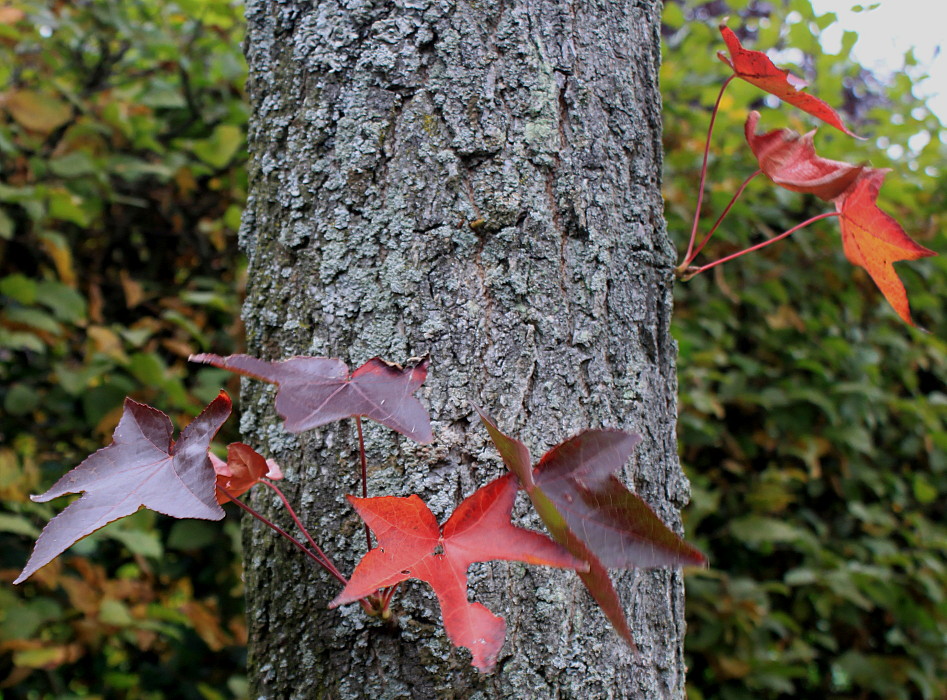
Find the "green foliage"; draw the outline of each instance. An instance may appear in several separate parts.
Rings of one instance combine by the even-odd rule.
[[[54,510],[27,499],[106,442],[119,417],[125,394],[159,407],[185,424],[224,384],[223,371],[185,366],[187,355],[208,348],[232,350],[241,273],[234,239],[246,188],[244,135],[247,111],[242,90],[245,68],[241,54],[242,8],[230,0],[48,2],[25,0],[6,4],[0,13],[0,404],[0,542],[3,580],[10,581],[29,553],[30,541]],[[0,688],[10,697],[115,696],[137,687],[138,697],[213,698],[240,695],[244,630],[234,527],[192,531],[142,512],[127,522],[107,527],[26,586],[0,590]]]
[[[947,692],[947,537],[942,500],[947,488],[947,327],[942,300],[947,297],[947,260],[942,257],[897,266],[911,296],[916,321],[932,333],[915,332],[903,326],[861,269],[852,269],[840,251],[838,223],[829,218],[784,241],[677,286],[675,333],[680,345],[681,456],[693,486],[692,503],[685,514],[688,537],[707,553],[712,567],[687,576],[689,697],[729,700],[812,697],[943,698]],[[848,59],[851,38],[840,56],[823,56],[818,36],[835,18],[814,16],[807,0],[776,6],[731,2],[730,27],[745,25],[758,36],[747,40],[748,49],[795,48],[779,61],[810,81],[810,91],[836,106],[845,105],[848,124],[870,140],[861,144],[821,127],[816,138],[820,156],[894,168],[882,192],[882,203],[921,244],[943,253],[947,248],[943,225],[947,191],[941,123],[911,92],[911,82],[903,77],[883,88]],[[665,109],[667,219],[671,235],[682,251],[686,245],[710,109],[727,71],[714,56],[721,47],[712,6],[667,3],[662,87]],[[743,138],[742,125],[750,108],[762,110],[762,129],[790,127],[802,133],[818,126],[803,114],[784,106],[777,110],[753,87],[733,84],[725,97],[714,134],[705,231],[755,165]],[[783,191],[759,177],[748,189],[706,251],[707,262],[760,241],[826,209],[820,201]]]

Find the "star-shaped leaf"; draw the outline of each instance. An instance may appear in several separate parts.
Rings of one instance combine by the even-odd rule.
[[[729,58],[724,52],[718,52],[718,58],[729,66],[738,77],[772,94],[851,136],[859,138],[845,126],[837,112],[826,103],[812,95],[800,91],[808,83],[784,70],[777,68],[763,52],[745,49],[734,32],[722,23],[719,28],[730,54]]]
[[[843,246],[846,256],[851,263],[862,267],[866,270],[893,308],[906,323],[913,325],[906,290],[891,263],[902,260],[914,260],[938,254],[914,242],[893,218],[878,208],[876,201],[887,170],[877,169],[866,169],[850,188],[835,200],[836,207],[840,214]]]
[[[578,558],[589,562],[590,571],[578,572],[582,581],[620,635],[633,647],[633,638],[617,595],[608,577],[607,568],[619,568],[700,565],[706,563],[703,555],[668,528],[645,502],[629,490],[613,475],[627,460],[641,437],[618,430],[593,430],[585,431],[548,451],[533,469],[529,452],[523,443],[502,433],[488,415],[476,408],[507,466],[521,483],[553,538]]]
[[[501,559],[565,568],[587,568],[585,562],[575,558],[544,535],[511,525],[510,516],[518,487],[513,475],[507,474],[487,484],[462,502],[441,529],[431,512],[418,496],[365,498],[347,497],[378,538],[378,546],[366,554],[356,568],[348,584],[329,606],[334,607],[366,597],[377,590],[411,578],[427,582],[435,591],[441,608],[447,635],[454,645],[467,647],[473,653],[473,665],[483,672],[492,671],[505,637],[505,621],[482,605],[468,601],[466,572],[471,563]]]
[[[756,134],[756,127],[760,118],[759,112],[753,110],[748,117],[745,126],[745,133],[748,144],[759,162],[760,168],[774,183],[792,191],[812,194],[826,201],[830,201],[842,194],[858,177],[865,167],[822,158],[816,155],[813,140],[815,130],[802,135],[790,129],[778,129],[762,134]]]
[[[276,410],[285,420],[286,429],[292,432],[301,432],[338,420],[354,416],[366,416],[420,443],[427,443],[433,440],[428,413],[413,395],[426,378],[428,358],[417,359],[403,366],[373,358],[350,374],[347,365],[338,359],[317,357],[296,357],[281,361],[271,362],[245,355],[217,356],[210,353],[190,356],[191,361],[209,364],[279,385],[275,404]]]
[[[66,494],[84,492],[83,496],[71,504],[49,522],[40,535],[27,565],[14,583],[22,582],[77,541],[111,522],[145,507],[173,517],[218,520],[225,516],[215,497],[215,474],[208,456],[209,443],[231,413],[231,400],[222,392],[193,422],[183,430],[177,442],[172,441],[173,426],[167,415],[149,406],[126,399],[122,416],[113,434],[113,443],[92,454],[53,485],[46,493],[31,497],[34,501],[45,502]]]

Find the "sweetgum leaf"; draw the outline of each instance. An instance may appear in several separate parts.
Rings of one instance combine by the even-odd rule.
[[[215,400],[183,430],[177,442],[172,441],[172,424],[167,415],[151,407],[126,398],[122,416],[113,434],[113,443],[94,453],[60,479],[44,494],[30,497],[35,501],[44,502],[69,493],[86,492],[50,521],[40,535],[27,565],[14,583],[22,582],[77,541],[115,520],[134,513],[142,506],[173,517],[218,520],[225,516],[215,498],[215,475],[208,456],[209,443],[231,413],[231,400],[222,391]]]
[[[836,207],[840,214],[843,248],[847,258],[853,264],[863,267],[901,318],[910,325],[915,325],[911,317],[907,294],[892,264],[901,260],[913,260],[938,255],[934,251],[924,248],[911,239],[893,218],[878,208],[876,201],[887,170],[869,168],[865,170],[850,188],[835,200]]]
[[[447,634],[453,645],[467,647],[472,653],[474,666],[484,673],[492,670],[505,638],[505,621],[482,605],[468,601],[466,572],[471,563],[500,559],[565,568],[587,568],[585,562],[575,558],[544,535],[511,525],[510,516],[518,485],[512,474],[507,474],[487,484],[462,502],[441,529],[428,508],[418,496],[363,498],[347,497],[378,538],[378,545],[363,557],[343,591],[330,604],[330,608],[356,601],[380,589],[411,578],[427,582],[435,590],[441,609]]]
[[[865,167],[822,158],[816,155],[813,142],[814,130],[802,135],[790,129],[784,128],[761,134],[755,133],[760,116],[759,112],[751,111],[745,125],[746,140],[758,161],[762,172],[776,184],[792,191],[812,194],[826,201],[831,201],[844,192],[857,178]]]
[[[578,576],[616,631],[632,649],[636,646],[619,597],[612,584],[607,570],[585,542],[570,529],[561,512],[552,500],[539,488],[533,488],[528,494],[534,506],[553,538],[579,559],[588,562],[588,571],[577,570]]]
[[[558,445],[544,455],[535,469],[534,477],[536,484],[558,507],[568,525],[596,555],[606,568],[620,568],[704,565],[704,556],[668,528],[642,499],[630,491],[613,475],[628,459],[640,436],[617,430],[588,430]]]
[[[350,374],[347,365],[338,359],[315,357],[294,357],[286,360],[271,362],[245,355],[218,356],[210,353],[190,356],[191,361],[209,364],[278,385],[275,408],[285,421],[286,429],[292,432],[301,432],[341,419],[356,416],[366,416],[420,443],[433,442],[429,415],[413,394],[426,379],[428,359],[422,358],[403,366],[373,358]]]
[[[763,52],[745,49],[735,34],[724,23],[719,28],[730,54],[729,58],[724,52],[718,52],[718,58],[729,66],[738,77],[768,92],[853,137],[860,138],[846,127],[837,112],[822,100],[800,90],[807,86],[806,82],[784,70],[777,68]]]
[[[277,463],[271,459],[266,459],[245,443],[233,443],[228,446],[227,462],[222,461],[210,452],[209,456],[216,476],[216,486],[225,489],[231,496],[226,495],[218,488],[216,492],[217,502],[221,504],[231,501],[230,496],[239,497],[264,478],[277,480],[282,479],[283,475]]]
[[[530,470],[530,454],[523,443],[502,433],[488,415],[475,406],[510,471],[517,476],[554,539],[579,558],[589,562],[590,570],[579,574],[590,593],[623,638],[634,647],[632,637],[616,593],[608,577],[607,568],[702,565],[706,562],[703,555],[668,528],[645,502],[629,490],[613,475],[628,459],[640,436],[616,430],[588,430],[562,443],[546,453],[535,468]]]

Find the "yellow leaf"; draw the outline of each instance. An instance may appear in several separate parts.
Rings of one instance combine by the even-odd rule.
[[[80,645],[75,644],[54,646],[18,651],[13,654],[13,663],[17,666],[38,669],[53,669],[66,663],[74,661],[80,657],[82,652]]]
[[[118,361],[122,363],[128,363],[129,359],[124,351],[122,342],[119,336],[110,329],[103,326],[94,325],[87,328],[87,334],[92,344],[93,351],[104,354],[110,358]]]
[[[76,278],[71,251],[65,238],[61,235],[48,232],[40,235],[40,243],[43,250],[53,261],[61,281],[70,287],[75,288],[76,284]]]
[[[131,309],[137,306],[144,300],[145,296],[144,290],[141,284],[131,278],[127,271],[123,269],[120,272],[120,279],[124,294],[127,308]]]
[[[72,117],[72,107],[67,103],[57,98],[30,90],[15,89],[4,93],[0,94],[0,105],[21,125],[27,129],[41,133],[49,133],[67,123]]]

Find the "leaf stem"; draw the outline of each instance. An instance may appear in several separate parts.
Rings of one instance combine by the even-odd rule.
[[[367,462],[361,416],[356,414],[355,418],[358,436],[361,471],[362,497],[368,498],[367,485]],[[367,544],[367,550],[370,551],[373,547],[371,531],[367,523],[364,526]]]
[[[344,585],[347,585],[348,581],[331,563],[323,559],[308,548],[304,544],[274,523],[254,509],[250,506],[241,501],[218,484],[217,488],[235,504],[242,509],[290,541],[305,554],[336,578]]]
[[[761,174],[763,170],[759,169],[746,178],[716,221],[697,247],[693,251],[690,257],[685,259],[681,264],[679,269],[682,271],[687,268],[694,259],[698,256],[729,212],[737,200],[742,194],[751,181]]]
[[[273,490],[278,496],[294,522],[298,528],[306,538],[312,549],[323,561],[323,565],[331,574],[344,583],[348,582],[324,552],[323,552],[307,529],[303,524],[287,498],[280,488],[272,482],[266,479],[262,479],[258,481]]]
[[[387,588],[383,596],[384,609],[388,609],[390,605],[391,600],[392,600],[397,589],[400,584],[400,582]]]
[[[724,82],[719,92],[712,111],[710,122],[706,139],[700,176],[698,198],[687,251],[684,257],[685,262],[693,259],[692,253],[696,238],[703,198],[708,162],[711,137],[715,121],[724,92],[729,84],[737,75],[732,73]]]
[[[840,212],[828,212],[823,214],[815,216],[796,226],[774,237],[763,242],[737,252],[698,268],[691,268],[682,272],[681,280],[686,281],[703,272],[729,261],[760,249],[785,238],[798,230],[807,226],[819,220],[834,217],[840,216]]]

